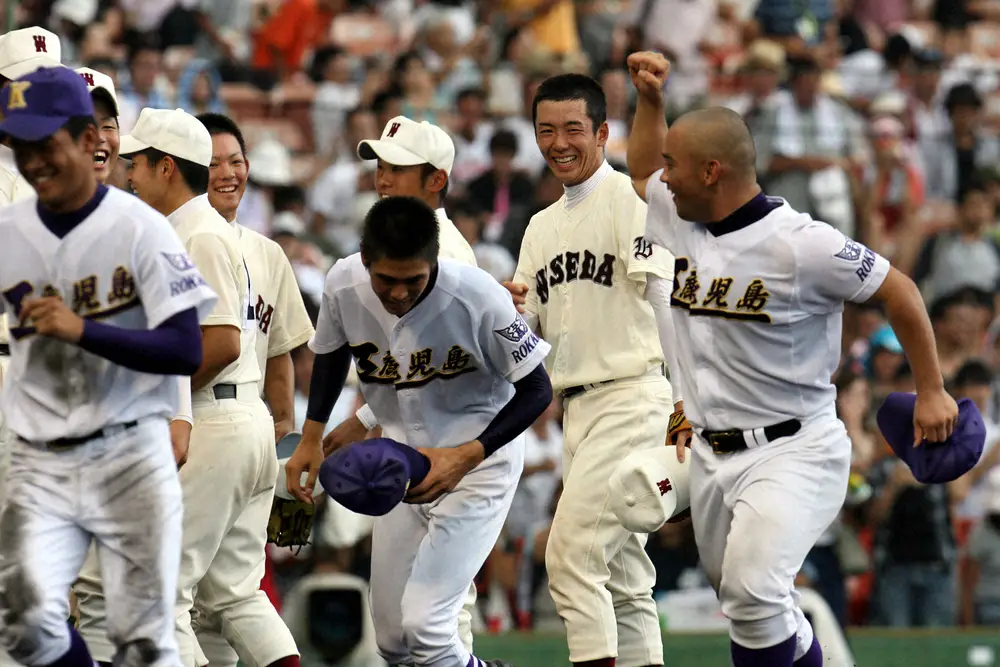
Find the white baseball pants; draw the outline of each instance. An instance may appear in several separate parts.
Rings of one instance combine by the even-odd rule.
[[[376,521],[373,533],[370,602],[379,654],[390,664],[413,665],[417,667],[467,667],[471,655],[459,638],[458,617],[469,593],[470,584],[495,546],[505,521],[523,466],[524,442],[521,436],[500,449],[466,476],[453,491],[431,503],[418,505],[402,503]]]
[[[175,667],[179,657],[174,629],[174,606],[180,555],[181,493],[166,420],[152,417],[134,427],[60,451],[18,440],[12,442],[6,501],[0,523],[0,637],[11,656],[22,664],[31,666],[51,664],[69,649],[69,591],[81,568],[92,540],[96,540],[104,580],[109,583],[108,633],[123,665],[143,665],[150,654],[157,656],[152,665]]]
[[[795,435],[733,454],[716,455],[700,435],[695,434],[690,468],[691,514],[702,567],[719,597],[723,613],[729,618],[731,639],[749,649],[772,647],[795,634],[799,637],[795,659],[802,658],[812,643],[813,631],[799,607],[793,583],[809,551],[838,515],[846,496],[852,447],[843,424],[832,413],[806,421]]]
[[[618,667],[638,667],[663,664],[663,648],[657,608],[652,596],[656,570],[644,549],[647,537],[627,531],[609,507],[609,480],[618,462],[635,450],[664,446],[672,407],[670,383],[657,371],[640,377],[625,379],[589,390],[566,401],[564,416],[563,490],[554,515],[546,549],[546,568],[553,600],[566,628],[571,663],[616,657]]]

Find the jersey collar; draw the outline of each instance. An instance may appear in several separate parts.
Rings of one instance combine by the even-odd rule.
[[[175,228],[188,218],[207,208],[214,210],[208,200],[207,194],[202,194],[194,197],[166,216]]]
[[[740,230],[762,219],[776,209],[783,205],[783,200],[776,197],[769,197],[761,192],[721,221],[709,224],[704,226],[713,236],[717,237]]]
[[[36,202],[36,212],[45,227],[54,235],[61,239],[67,235],[96,210],[108,192],[108,188],[102,184],[98,184],[95,194],[83,207],[75,211],[64,213],[56,213],[45,208],[40,202]]]

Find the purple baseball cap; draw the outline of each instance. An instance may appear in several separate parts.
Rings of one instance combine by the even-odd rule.
[[[420,483],[430,470],[430,462],[428,458],[411,447],[388,438],[376,438],[355,443],[338,450],[324,460],[319,473],[320,484],[331,498],[353,512],[371,516],[384,516],[404,499],[409,488]]]
[[[0,136],[8,135],[16,139],[32,142],[46,139],[60,130],[71,117],[92,117],[94,112],[92,99],[83,78],[72,69],[59,66],[39,69],[7,84],[0,93]]]
[[[913,420],[916,395],[912,393],[894,392],[887,397],[877,413],[877,423],[886,440],[898,457],[908,465],[918,481],[924,484],[940,484],[954,481],[971,470],[978,462],[983,451],[986,434],[984,421],[976,405],[969,398],[958,401],[959,413],[958,423],[951,436],[943,443],[924,442],[915,447]]]

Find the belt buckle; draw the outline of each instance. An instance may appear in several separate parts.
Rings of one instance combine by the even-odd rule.
[[[729,429],[731,430],[720,431],[710,434],[707,440],[712,448],[714,453],[718,454],[723,453],[730,453],[727,451],[720,451],[721,445],[725,443],[729,438],[736,437],[742,438],[743,432],[737,429]]]

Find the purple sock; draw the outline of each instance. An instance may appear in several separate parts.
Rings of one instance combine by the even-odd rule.
[[[794,662],[794,667],[822,667],[823,661],[823,657],[821,648],[815,635],[812,643],[806,654]]]
[[[735,641],[731,641],[731,654],[734,667],[793,667],[793,663],[797,637],[793,634],[790,638],[776,645],[761,649],[749,649],[739,645]]]
[[[69,628],[70,636],[70,646],[67,652],[46,667],[93,667],[94,662],[83,639],[71,625]]]

